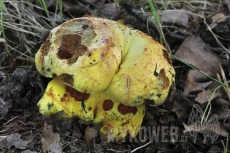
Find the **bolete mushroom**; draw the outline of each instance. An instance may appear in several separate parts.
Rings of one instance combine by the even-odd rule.
[[[108,122],[121,124],[121,120],[113,118],[113,115],[103,115],[104,112],[110,112],[115,113],[118,117],[122,118],[121,114],[131,117],[127,121],[127,127],[132,125],[132,119],[137,114],[128,112],[134,107],[138,113],[137,118],[142,120],[143,116],[140,112],[144,110],[144,101],[147,99],[153,101],[153,105],[160,105],[166,100],[169,90],[175,78],[175,72],[169,55],[165,48],[159,43],[155,41],[149,36],[137,30],[132,29],[124,25],[117,22],[105,19],[89,17],[83,17],[70,20],[51,30],[48,37],[41,46],[35,57],[36,67],[41,74],[46,77],[56,78],[50,82],[43,97],[39,102],[40,110],[43,114],[51,114],[63,110],[67,116],[78,116],[86,121],[103,122],[106,126]],[[102,108],[106,99],[112,100],[114,106],[110,111],[106,111]],[[71,91],[75,91],[82,96],[81,99],[71,98]],[[70,100],[69,104],[64,105],[60,99],[63,98],[64,93]],[[137,122],[137,126],[140,126],[141,122]],[[65,85],[70,89],[65,89]],[[61,86],[56,89],[55,86]],[[49,95],[49,92],[55,95]],[[110,101],[107,101],[109,107]],[[136,132],[131,135],[135,136]],[[55,101],[53,97],[57,98]],[[52,89],[52,92],[48,91]]]
[[[87,122],[91,122],[95,124],[102,123],[101,132],[104,134],[108,134],[110,131],[110,137],[113,138],[121,139],[129,133],[133,138],[137,134],[141,126],[142,121],[145,113],[145,105],[143,104],[136,106],[127,106],[121,103],[115,101],[111,98],[109,94],[104,91],[97,92],[89,94],[81,93],[69,86],[64,84],[62,80],[58,77],[56,77],[51,81],[50,81],[43,96],[39,101],[38,105],[40,112],[44,115],[48,115],[55,114],[59,112],[63,111],[63,117],[70,118],[76,116],[80,117],[83,120]]]

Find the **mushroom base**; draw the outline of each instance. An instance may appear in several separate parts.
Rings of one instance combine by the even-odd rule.
[[[110,139],[116,139],[120,140],[129,134],[133,137],[136,136],[140,129],[145,112],[145,105],[143,104],[136,106],[127,106],[123,104],[113,100],[106,92],[99,92],[88,94],[81,93],[70,87],[64,84],[62,80],[58,76],[49,83],[43,96],[38,103],[39,111],[44,115],[48,116],[63,111],[63,118],[67,118],[78,117],[87,122],[92,122],[95,124],[102,123],[101,133],[108,135]]]

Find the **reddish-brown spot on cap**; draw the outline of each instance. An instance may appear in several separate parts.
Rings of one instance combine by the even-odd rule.
[[[63,35],[61,38],[61,45],[58,52],[58,57],[62,59],[67,59],[72,57],[80,46],[81,44],[81,36],[77,34],[66,34],[68,35]]]
[[[63,81],[69,85],[71,85],[72,86],[74,82],[73,76],[65,73],[63,74],[62,74],[59,76]]]
[[[118,109],[119,112],[124,115],[128,113],[128,111],[127,106],[123,104],[119,104]]]
[[[63,97],[61,97],[60,100],[61,102],[65,102],[65,98]]]
[[[162,80],[163,83],[162,88],[163,90],[169,87],[170,85],[170,81],[166,75],[166,73],[164,69],[161,69],[159,73],[159,79]]]
[[[137,111],[137,107],[135,106],[127,106],[123,104],[119,104],[118,109],[119,112],[124,115],[128,113],[133,113],[135,115]]]
[[[50,49],[51,44],[50,40],[45,40],[42,44],[40,48],[40,50],[42,54],[42,56],[46,56],[48,53]]]
[[[128,110],[129,113],[133,113],[135,115],[137,111],[137,107],[135,106],[127,106]]]
[[[92,109],[92,107],[89,107],[88,110],[91,111]]]
[[[105,100],[103,104],[103,109],[106,111],[108,111],[112,109],[113,107],[113,102],[110,100]]]
[[[67,93],[68,91],[72,97],[74,97],[76,101],[80,101],[80,102],[88,99],[90,95],[89,93],[84,93],[80,92],[69,86],[66,86]]]

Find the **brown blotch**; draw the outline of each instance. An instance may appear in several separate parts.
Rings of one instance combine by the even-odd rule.
[[[77,60],[79,56],[84,55],[84,54],[87,50],[87,47],[81,44],[81,35],[77,34],[66,34],[61,37],[61,44],[59,50],[57,54],[59,59],[68,59],[68,63],[73,63]]]
[[[163,49],[162,52],[163,50],[163,55],[166,59],[170,65],[172,65],[172,61],[170,56],[167,50]]]
[[[80,47],[81,43],[81,36],[77,34],[66,34],[61,37],[61,45],[58,52],[58,57],[62,59],[66,59],[71,58],[79,47]]]
[[[88,28],[90,26],[88,25],[83,25],[82,28],[84,30]]]
[[[137,111],[137,107],[135,106],[127,106],[128,110],[129,113],[133,113],[135,115]]]
[[[51,86],[46,93],[47,95],[53,99],[54,99],[54,97],[53,88]]]
[[[80,92],[69,86],[66,86],[66,91],[69,92],[72,97],[75,98],[76,101],[80,101],[81,102],[88,99],[90,95],[89,93],[84,93]]]
[[[164,69],[161,69],[159,73],[159,79],[162,80],[163,83],[162,88],[163,90],[169,87],[170,81],[166,75],[166,73]]]
[[[68,63],[68,64],[72,64],[76,62],[79,57],[80,56],[84,55],[84,53],[88,51],[87,47],[83,45],[81,45],[78,49],[76,53],[77,54],[74,54],[71,58],[67,59]]]
[[[91,111],[92,109],[92,107],[90,107],[89,106],[88,111]]]
[[[61,102],[65,102],[65,98],[63,97],[61,97],[60,100]]]
[[[105,100],[103,104],[103,107],[104,111],[108,111],[112,109],[113,107],[113,102],[110,100]]]
[[[45,40],[42,44],[40,48],[40,50],[42,54],[42,56],[46,56],[48,53],[50,49],[51,44],[50,40]]]
[[[67,84],[72,86],[74,82],[73,76],[68,74],[62,74],[59,76],[66,84],[67,82]]]
[[[135,106],[128,106],[123,104],[119,104],[118,109],[119,112],[124,115],[128,113],[133,113],[135,115],[137,111],[137,107]]]

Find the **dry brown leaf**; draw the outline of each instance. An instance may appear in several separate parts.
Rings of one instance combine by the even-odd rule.
[[[220,73],[220,70],[219,65],[222,65],[223,61],[217,54],[213,53],[210,49],[203,41],[199,36],[192,36],[190,37],[185,39],[185,40],[177,51],[175,55],[176,56],[185,62],[194,66],[200,70],[212,76],[216,76],[216,73]]]
[[[212,100],[221,95],[218,93],[214,93],[213,97],[212,98],[213,91],[207,90],[204,89],[203,91],[199,93],[195,99],[195,101],[200,102],[198,103],[202,104],[210,100]]]
[[[183,93],[184,95],[188,95],[190,92],[195,91],[201,91],[205,88],[212,83],[212,81],[206,82],[203,81],[206,79],[206,76],[205,76],[198,72],[192,69],[190,69],[188,75],[184,89]],[[204,82],[205,83],[200,83],[200,82]]]
[[[110,17],[114,16],[118,16],[117,15],[120,9],[120,6],[117,5],[117,7],[115,3],[108,3],[104,5],[100,10],[100,11],[103,15],[112,16]]]
[[[197,16],[193,16],[190,14],[183,10],[164,10],[163,12],[159,12],[159,13],[162,17],[163,14],[163,23],[171,24],[175,24],[188,28],[190,28],[192,25],[189,21],[190,18],[193,18],[194,20],[198,18]]]
[[[94,139],[95,139],[95,138],[98,134],[97,130],[88,126],[87,126],[85,130],[85,135],[84,136],[86,141],[88,142]]]
[[[42,138],[41,140],[42,144],[42,148],[43,152],[54,153],[62,153],[62,148],[60,142],[60,135],[58,133],[54,133],[53,131],[53,127],[52,125],[48,125],[45,121],[44,126],[44,130],[42,134]]]
[[[6,142],[7,140],[6,144],[8,147],[9,149],[12,145],[13,146],[18,149],[26,149],[28,142],[29,141],[24,141],[20,138],[21,136],[21,134],[17,133],[12,134],[8,135],[6,139],[7,139]]]
[[[211,16],[212,21],[213,22],[209,25],[211,29],[215,28],[216,27],[218,23],[225,21],[228,17],[230,17],[230,16],[227,16],[225,14],[221,13],[217,13],[217,14],[212,17]]]

